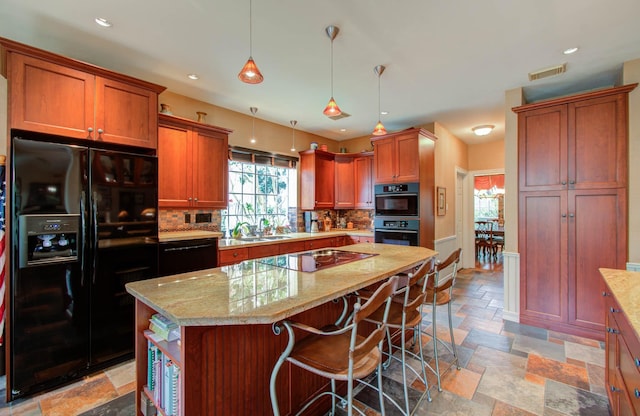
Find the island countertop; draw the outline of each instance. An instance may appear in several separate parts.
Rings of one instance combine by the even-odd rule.
[[[636,337],[640,337],[640,272],[604,268],[600,268],[599,270],[607,285],[610,289],[616,300],[635,332]]]
[[[435,251],[426,248],[374,243],[361,243],[337,248],[337,250],[376,254],[374,256],[310,273],[297,271],[262,263],[259,258],[233,265],[130,283],[126,285],[127,291],[140,301],[182,326],[238,325],[247,324],[270,324],[305,311],[416,266],[436,255]]]

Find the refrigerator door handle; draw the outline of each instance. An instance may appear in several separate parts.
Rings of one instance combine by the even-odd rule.
[[[96,276],[96,264],[98,248],[98,232],[97,209],[97,202],[98,196],[97,192],[93,192],[92,197],[92,211],[93,231],[94,233],[92,241],[93,241],[93,254],[92,258],[93,260],[92,269],[92,284],[95,284]]]
[[[81,255],[80,262],[81,282],[81,287],[84,287],[85,283],[85,263],[84,263],[86,256],[86,235],[87,237],[86,222],[85,201],[86,195],[84,190],[81,193],[80,203],[81,239]]]

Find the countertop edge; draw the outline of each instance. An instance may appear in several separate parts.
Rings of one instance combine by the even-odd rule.
[[[640,303],[633,302],[629,298],[634,288],[636,288],[636,296],[640,290],[640,272],[629,271],[625,270],[604,268],[599,269],[605,283],[621,308],[623,314],[629,323],[635,334],[636,338],[640,339]],[[629,280],[636,280],[631,288]]]

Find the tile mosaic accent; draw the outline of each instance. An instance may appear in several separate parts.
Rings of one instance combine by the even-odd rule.
[[[221,210],[180,210],[160,209],[158,217],[158,227],[160,232],[175,231],[188,231],[195,230],[220,231],[221,223]],[[196,223],[196,214],[202,214],[204,213],[212,215],[211,222],[206,222]]]

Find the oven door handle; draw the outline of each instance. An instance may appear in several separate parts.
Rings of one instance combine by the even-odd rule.
[[[395,197],[412,196],[418,196],[418,194],[416,193],[379,193],[375,195],[377,196],[375,197],[387,197],[391,196]]]
[[[383,232],[387,233],[396,232],[402,232],[407,233],[416,234],[419,232],[414,230],[400,229],[375,229],[374,232]]]

